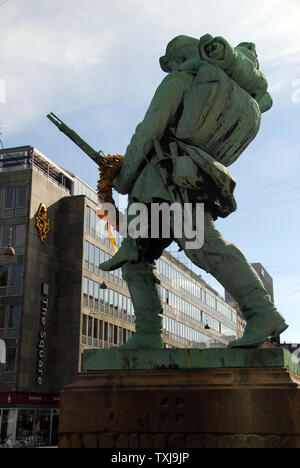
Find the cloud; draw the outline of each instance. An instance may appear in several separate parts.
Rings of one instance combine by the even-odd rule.
[[[143,0],[49,0],[45,3],[38,0],[11,0],[1,6],[0,15],[0,79],[6,80],[7,104],[0,107],[1,117],[8,135],[30,127],[50,110],[67,113],[83,110],[93,106],[99,106],[108,120],[114,118],[116,108],[123,106],[133,110],[142,106],[146,107],[163,75],[158,65],[158,59],[170,39],[180,33],[199,37],[207,32],[217,35],[223,35],[235,44],[244,40],[256,41],[264,67],[272,77],[273,88],[278,92],[288,81],[286,69],[291,80],[297,78],[295,68],[300,56],[300,33],[297,22],[300,7],[298,0],[285,0],[285,15],[282,11],[282,3],[276,0],[228,1],[216,0],[213,5],[195,0],[165,0],[161,2],[151,2]],[[284,66],[285,74],[281,72],[283,59],[287,62]]]

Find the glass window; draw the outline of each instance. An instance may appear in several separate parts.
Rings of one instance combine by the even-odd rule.
[[[109,324],[109,343],[113,343],[113,325],[111,324]]]
[[[25,242],[25,225],[23,224],[19,225],[16,225],[15,228],[15,240],[14,245],[15,247],[24,246]]]
[[[88,319],[88,337],[92,337],[92,317],[89,316]]]
[[[118,309],[118,293],[116,292],[114,292],[114,308],[115,314],[117,317]]]
[[[20,286],[21,284],[22,275],[23,265],[21,264],[14,264],[12,270],[12,275],[11,282],[12,286]]]
[[[8,372],[13,372],[15,369],[16,350],[16,348],[7,348],[7,356],[6,354],[7,361],[5,370]]]
[[[31,436],[33,433],[34,421],[34,409],[19,409],[18,412],[17,436],[17,437],[21,437]]]
[[[9,266],[7,265],[0,265],[0,287],[3,287],[8,285],[8,270]]]
[[[42,409],[35,409],[34,429],[34,433],[40,438],[41,444],[45,444],[48,445],[49,441],[50,434],[51,420],[51,410],[46,409],[40,410]]]
[[[88,278],[84,277],[83,288],[83,301],[84,305],[88,306]]]
[[[13,227],[11,226],[2,226],[1,231],[1,247],[8,247],[6,246],[10,243],[12,235],[12,231]]]
[[[96,248],[95,255],[95,270],[96,274],[99,274],[100,256],[100,250],[97,246]]]
[[[123,305],[122,303],[123,311],[126,315],[127,313],[127,297],[125,296],[123,296],[122,301]]]
[[[99,322],[99,339],[102,340],[103,338],[103,322],[101,319]]]
[[[9,313],[8,328],[18,328],[19,324],[19,320],[20,306],[18,305],[14,305],[9,307]]]
[[[84,260],[84,267],[85,269],[89,269],[89,259],[90,251],[90,247],[89,247],[90,245],[88,241],[85,241],[85,245]]]
[[[96,281],[94,284],[94,307],[97,311],[99,307],[99,285]]]
[[[94,291],[94,282],[93,280],[89,280],[89,307],[93,307]]]
[[[101,220],[97,215],[96,220],[96,239],[99,240],[101,239]]]
[[[16,190],[16,208],[15,215],[18,216],[24,215],[26,210],[27,200],[27,187],[25,186],[21,186],[23,187],[17,187]]]
[[[110,311],[112,314],[113,310],[113,305],[114,307],[113,300],[113,291],[111,290],[109,290],[109,295]]]
[[[93,336],[96,340],[98,337],[98,319],[94,319],[94,329]]]
[[[86,208],[86,232],[89,233],[90,233],[90,221],[91,209],[88,205]]]
[[[93,272],[94,272],[94,267],[95,251],[95,246],[92,244],[90,244],[90,271]]]
[[[91,230],[90,232],[93,237],[95,237],[96,233],[96,212],[93,210],[91,210]]]
[[[82,335],[86,335],[87,333],[87,316],[84,314],[82,317]]]
[[[4,210],[11,209],[13,209],[14,205],[14,201],[15,189],[10,187],[4,189]]]
[[[4,329],[5,327],[5,322],[6,310],[6,306],[0,306],[0,329]]]

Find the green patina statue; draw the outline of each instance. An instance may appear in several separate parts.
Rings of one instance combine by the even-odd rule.
[[[159,280],[155,270],[155,260],[159,258],[166,247],[175,240],[193,263],[215,277],[237,302],[247,321],[245,332],[242,338],[229,343],[229,348],[256,348],[270,337],[278,337],[288,326],[272,303],[258,276],[239,249],[224,239],[213,223],[219,217],[226,217],[236,209],[234,194],[235,182],[227,168],[236,160],[255,137],[260,127],[261,114],[272,107],[272,99],[267,90],[268,85],[264,75],[260,72],[255,45],[251,43],[242,43],[234,48],[222,37],[214,38],[208,34],[198,39],[186,36],[178,36],[168,44],[165,55],[160,60],[161,68],[168,74],[158,88],[143,121],[138,126],[127,149],[120,172],[114,180],[114,187],[122,194],[129,194],[129,205],[135,202],[150,204],[154,202],[205,204],[204,221],[204,243],[201,249],[188,249],[186,237],[177,238],[173,235],[168,238],[125,238],[119,250],[113,258],[99,267],[107,272],[122,267],[123,278],[127,281],[136,316],[136,333],[122,348],[162,348],[162,307],[159,291]]]

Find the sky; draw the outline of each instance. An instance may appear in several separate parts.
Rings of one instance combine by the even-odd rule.
[[[46,119],[46,115],[52,111],[75,130],[94,148],[113,154],[123,154],[138,123],[142,120],[157,87],[165,75],[159,67],[159,57],[164,54],[166,44],[177,35],[184,34],[198,38],[206,33],[224,37],[233,45],[246,41],[255,42],[262,72],[266,75],[274,102],[273,108],[263,116],[260,132],[256,138],[229,170],[237,182],[236,195],[238,210],[228,218],[218,220],[216,224],[225,238],[239,246],[250,262],[261,262],[274,279],[275,304],[290,326],[282,336],[282,341],[300,343],[300,250],[299,246],[300,162],[300,121],[300,0],[249,0],[215,0],[211,2],[199,0],[20,0],[0,0],[0,132],[5,148],[27,145],[36,147],[57,164],[75,173],[95,189],[98,173],[96,165]],[[223,296],[223,289],[209,274],[199,271],[203,278]],[[191,268],[191,262],[183,259]]]

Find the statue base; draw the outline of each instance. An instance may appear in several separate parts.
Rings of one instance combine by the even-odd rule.
[[[60,448],[109,448],[113,449],[138,448],[168,449],[219,448],[300,448],[300,370],[297,358],[283,349],[235,350],[218,349],[214,350],[124,350],[111,349],[103,351],[87,350],[84,355],[83,366],[86,371],[78,375],[71,384],[65,387],[61,395],[60,418]]]

